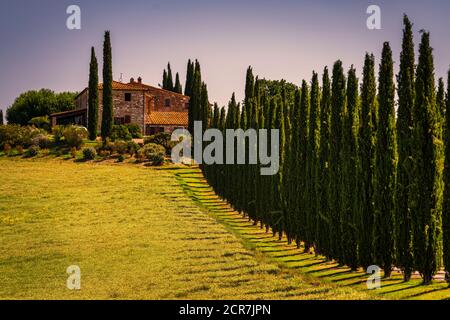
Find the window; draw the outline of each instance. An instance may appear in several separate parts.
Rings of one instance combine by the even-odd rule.
[[[154,135],[161,132],[164,132],[164,127],[152,127],[148,126],[146,129],[146,134],[149,135]]]
[[[125,93],[125,100],[126,102],[130,102],[131,100],[131,93]]]
[[[171,103],[170,99],[165,99],[165,107],[170,107]]]
[[[114,124],[116,125],[120,125],[124,124],[124,118],[122,117],[115,117],[114,120]]]
[[[131,123],[131,116],[130,115],[126,115],[124,121],[125,124],[127,124]]]

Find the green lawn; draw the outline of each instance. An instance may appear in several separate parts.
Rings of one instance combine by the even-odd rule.
[[[407,288],[397,280],[383,282],[383,287],[379,292],[394,292],[383,296],[368,290],[360,283],[366,276],[361,273],[351,273],[347,270],[323,261],[276,240],[231,210],[212,193],[199,174],[199,170],[168,167],[158,169],[128,164],[95,163],[75,163],[71,160],[43,159],[30,160],[0,157],[1,178],[0,193],[0,299],[327,299],[418,298],[449,298],[450,294],[444,283],[423,287],[414,282]],[[66,288],[66,268],[72,264],[81,267],[81,290],[71,291]]]

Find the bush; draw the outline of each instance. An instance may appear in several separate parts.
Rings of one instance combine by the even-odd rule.
[[[162,132],[153,135],[145,138],[144,140],[144,144],[149,144],[151,143],[159,145],[164,147],[166,152],[166,154],[170,154],[172,149],[176,144],[176,142],[175,141],[171,141],[171,134]]]
[[[82,151],[83,155],[83,159],[86,160],[91,160],[95,159],[95,158],[97,154],[96,149],[92,147],[87,147],[89,148],[84,148]]]
[[[125,159],[123,155],[122,154],[120,155],[119,156],[117,159],[118,162],[124,162]]]
[[[12,148],[10,144],[6,143],[3,146],[3,150],[5,155],[9,155],[11,151]]]
[[[141,157],[148,160],[154,165],[159,165],[163,164],[164,160],[165,150],[163,146],[157,144],[151,143],[144,145],[144,147],[143,148],[139,150],[140,156]]]
[[[111,154],[111,152],[107,150],[100,150],[99,153],[98,153],[100,157],[105,158],[109,157]]]
[[[133,139],[138,139],[142,138],[142,132],[140,126],[136,124],[128,124],[124,125],[126,126]]]
[[[37,146],[38,146],[42,149],[48,149],[51,147],[51,143],[49,139],[46,135],[40,134],[38,135],[32,139],[32,145]]]
[[[132,140],[132,136],[129,131],[126,125],[114,125],[112,129],[111,137],[111,141],[120,140],[128,141]]]
[[[52,128],[52,133],[54,138],[54,142],[58,144],[60,143],[63,137],[63,133],[65,128],[64,127],[64,126],[57,125]]]
[[[114,146],[113,147],[115,152],[119,154],[119,155],[123,155],[127,153],[128,151],[128,144],[126,141],[120,140],[118,140],[114,142]]]
[[[63,134],[65,141],[69,147],[73,148],[80,149],[83,143],[83,139],[86,139],[88,133],[86,128],[77,126],[69,126],[64,129]]]
[[[32,145],[32,139],[38,135],[42,133],[40,130],[30,126],[23,127],[19,125],[4,125],[0,127],[0,147],[4,147],[4,144],[8,144],[12,146],[22,145],[24,147],[28,147]]]
[[[48,132],[52,131],[51,130],[51,125],[48,116],[44,116],[42,117],[36,117],[31,119],[28,123],[31,125],[36,127],[37,128],[42,129]]]
[[[21,145],[17,145],[19,146],[16,146],[16,150],[19,155],[22,155],[24,152],[24,150],[22,146]]]
[[[76,158],[77,154],[77,149],[76,147],[72,147],[70,150],[70,153],[72,158]]]
[[[132,156],[136,154],[140,148],[139,144],[138,144],[133,141],[129,141],[127,144],[128,149],[128,153]]]
[[[25,157],[30,158],[38,155],[40,149],[39,146],[37,146],[33,145],[29,147],[25,153]]]

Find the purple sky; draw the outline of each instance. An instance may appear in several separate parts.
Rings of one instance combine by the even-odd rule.
[[[142,76],[145,83],[156,85],[161,82],[163,69],[170,60],[173,72],[180,71],[183,87],[187,58],[197,58],[201,62],[203,77],[208,85],[210,99],[222,105],[226,104],[233,91],[242,100],[246,68],[252,64],[255,74],[271,79],[284,79],[299,84],[302,78],[310,79],[312,70],[322,71],[325,65],[331,66],[335,60],[342,59],[346,68],[354,63],[360,75],[364,52],[369,51],[376,55],[378,64],[383,41],[390,41],[394,55],[394,61],[398,62],[401,42],[402,14],[406,12],[414,23],[417,50],[420,29],[430,30],[435,55],[436,77],[444,76],[450,63],[450,0],[418,1],[413,0],[385,1],[378,0],[370,1],[280,0],[228,1],[200,0],[77,0],[2,0],[0,14],[0,107],[5,110],[19,93],[31,89],[49,88],[58,91],[79,91],[87,86],[90,48],[94,45],[101,62],[103,31],[109,29],[112,33],[114,79],[118,80],[122,72],[124,81]],[[81,7],[82,29],[77,32],[66,29],[66,7],[74,3]],[[370,3],[381,6],[382,30],[368,30],[366,26],[366,9]]]

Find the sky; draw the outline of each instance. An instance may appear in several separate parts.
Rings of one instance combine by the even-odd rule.
[[[356,66],[360,79],[365,52],[374,52],[378,65],[383,42],[390,41],[397,69],[401,46],[403,12],[407,13],[414,24],[416,51],[420,40],[420,29],[430,30],[435,59],[436,77],[445,76],[450,64],[450,0],[419,1],[415,0],[358,0],[238,0],[77,0],[0,0],[0,108],[5,110],[21,92],[33,89],[48,88],[57,92],[68,91],[80,91],[88,85],[90,47],[95,46],[101,69],[103,35],[105,30],[111,30],[113,53],[113,80],[142,77],[144,83],[155,85],[161,84],[163,71],[169,60],[174,74],[179,71],[184,87],[187,59],[197,59],[201,62],[203,80],[207,83],[210,100],[225,106],[234,91],[239,100],[243,100],[246,68],[250,65],[260,78],[281,79],[300,84],[302,79],[310,80],[312,71],[322,72],[325,65],[331,67],[334,61],[341,58],[345,67]],[[81,10],[81,30],[69,30],[65,24],[69,15],[65,12],[69,5],[78,5]],[[366,11],[369,5],[378,5],[381,10],[381,30],[369,30],[365,22],[369,16]]]

